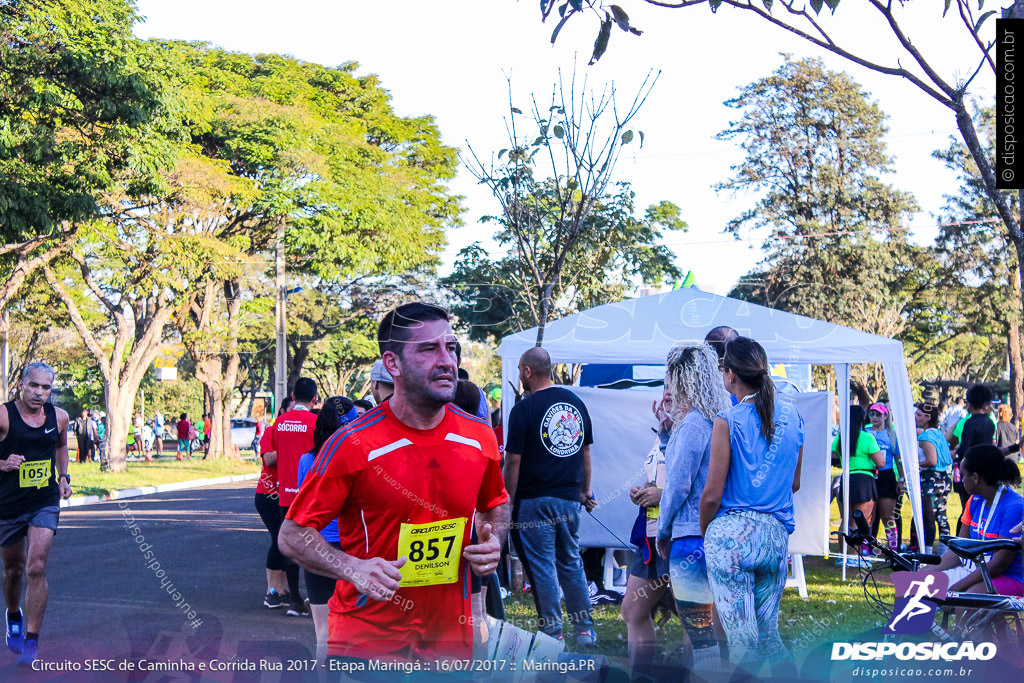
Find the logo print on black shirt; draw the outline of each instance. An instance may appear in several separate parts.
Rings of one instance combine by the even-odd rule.
[[[540,430],[541,441],[549,452],[557,457],[568,457],[574,455],[582,448],[584,439],[582,415],[577,408],[567,402],[558,402],[549,407],[541,421]]]

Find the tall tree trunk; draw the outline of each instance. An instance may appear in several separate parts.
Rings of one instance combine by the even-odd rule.
[[[542,347],[547,320],[550,312],[552,291],[554,286],[553,283],[548,283],[542,288],[540,306],[540,318],[538,322],[537,336],[535,346]]]
[[[1020,281],[1021,271],[1018,259],[1018,264],[1008,279],[1009,289],[1009,318],[1007,328],[1007,345],[1009,372],[1009,396],[1013,417],[1014,424],[1019,424],[1024,406],[1024,361],[1022,361],[1020,324],[1021,319],[1018,313],[1022,307],[1022,301]]]
[[[231,418],[229,402],[238,379],[240,357],[237,351],[239,334],[238,317],[241,305],[237,282],[233,280],[219,282],[211,280],[206,283],[203,289],[201,302],[193,301],[186,318],[179,317],[179,326],[185,328],[186,347],[196,364],[196,377],[203,383],[206,409],[210,422],[209,441],[206,458],[234,457],[234,449],[231,439]],[[221,336],[211,333],[211,327],[215,322],[221,295],[224,299],[227,328]]]
[[[288,360],[288,369],[287,388],[289,395],[293,390],[296,382],[302,375],[304,364],[310,353],[311,347],[309,341],[299,341],[291,350],[290,358]]]
[[[127,468],[127,441],[132,415],[136,386],[134,391],[127,391],[125,387],[115,383],[105,383],[104,389],[107,418],[106,446],[110,472],[124,472]],[[141,434],[136,436],[141,439]]]
[[[166,293],[118,305],[111,301],[93,279],[91,271],[81,254],[73,252],[73,256],[80,264],[84,281],[92,293],[102,304],[115,330],[112,347],[103,346],[86,323],[76,302],[47,266],[43,266],[43,272],[53,291],[64,304],[73,325],[90,353],[99,365],[103,380],[108,418],[110,469],[116,472],[126,470],[125,444],[135,399],[145,373],[153,362],[159,351],[165,327],[173,312]]]

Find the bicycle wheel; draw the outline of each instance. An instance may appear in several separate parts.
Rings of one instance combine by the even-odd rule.
[[[961,617],[952,631],[954,639],[962,641],[969,640],[976,642],[994,642],[997,636],[996,627],[997,621],[1006,619],[1007,615],[997,610],[978,609],[970,610]]]

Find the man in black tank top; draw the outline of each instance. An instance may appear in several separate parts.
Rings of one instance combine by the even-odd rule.
[[[48,587],[45,572],[51,544],[57,528],[60,499],[71,495],[67,442],[68,413],[48,403],[55,373],[46,363],[36,362],[28,365],[22,374],[18,399],[0,405],[0,557],[3,563],[3,592],[7,608],[5,614],[7,646],[18,655],[17,666],[30,668],[37,655],[39,634],[48,596]],[[26,567],[28,574],[24,617],[19,607]]]

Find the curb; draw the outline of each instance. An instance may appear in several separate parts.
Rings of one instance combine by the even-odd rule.
[[[156,493],[174,491],[235,482],[258,479],[260,475],[257,473],[177,482],[146,487],[112,491],[108,496],[93,495],[89,496],[73,496],[69,499],[60,501],[60,508],[75,507],[97,503],[107,502],[120,499],[139,497]]]

